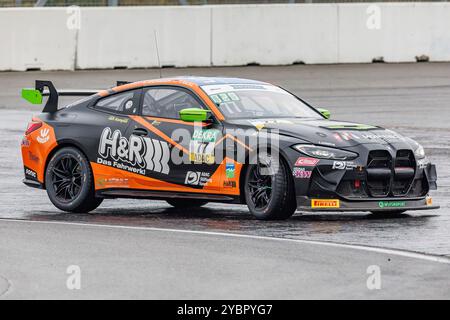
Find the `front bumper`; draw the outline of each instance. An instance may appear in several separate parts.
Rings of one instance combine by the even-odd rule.
[[[349,200],[333,198],[323,199],[325,198],[312,198],[305,196],[297,196],[297,206],[298,210],[303,211],[317,212],[320,211],[339,211],[343,212],[348,211],[364,211],[377,212],[413,210],[422,210],[439,209],[440,206],[432,204],[431,196],[418,199],[392,198],[385,198],[357,200]]]
[[[24,184],[30,187],[41,189],[45,189],[43,184],[35,180],[30,179],[26,178],[25,177],[22,181]]]

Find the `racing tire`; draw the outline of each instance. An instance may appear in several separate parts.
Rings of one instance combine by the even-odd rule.
[[[103,199],[95,197],[95,193],[93,176],[89,162],[83,153],[79,150],[73,147],[66,147],[57,151],[50,160],[47,166],[45,174],[45,180],[46,190],[50,200],[58,209],[68,212],[77,213],[87,213],[97,208],[102,203]]]
[[[196,199],[167,199],[166,202],[172,206],[176,208],[191,208],[200,207],[207,204],[209,202],[208,201]]]
[[[280,158],[278,171],[274,174],[270,175],[261,175],[260,171],[262,164],[249,165],[245,173],[244,188],[245,196],[245,200],[249,210],[258,220],[282,220],[287,219],[295,213],[297,207],[295,197],[294,187],[292,178],[288,171],[288,165]]]

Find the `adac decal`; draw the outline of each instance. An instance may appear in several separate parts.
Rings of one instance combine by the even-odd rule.
[[[206,130],[198,129],[194,130],[192,138],[190,142],[189,151],[189,159],[195,163],[200,163],[213,164],[215,160],[215,143],[220,133],[220,130],[210,129]]]
[[[314,208],[340,208],[340,200],[338,199],[312,199],[311,202],[311,207]]]
[[[37,178],[37,173],[33,170],[30,169],[26,167],[24,168],[25,176],[36,180]]]
[[[379,201],[378,204],[379,208],[390,208],[405,207],[406,203],[405,201]]]
[[[344,161],[334,161],[332,167],[332,169],[339,170],[352,170],[356,168],[357,168],[357,166],[354,162]]]
[[[293,170],[293,175],[295,178],[306,179],[307,179],[311,178],[312,171],[308,170],[307,170],[304,168],[299,167],[295,167]]]
[[[131,135],[129,139],[123,137],[120,130],[113,131],[108,127],[103,130],[101,136],[98,151],[99,156],[96,161],[98,163],[139,174],[146,175],[146,170],[165,174],[169,174],[170,170],[169,164],[170,156],[170,148],[167,142],[140,136]]]
[[[226,178],[234,178],[235,176],[235,167],[234,163],[227,163],[226,166]]]
[[[312,167],[317,165],[317,163],[321,160],[314,158],[304,157],[300,157],[296,160],[295,165],[297,166],[308,167],[306,166]]]
[[[39,136],[38,134],[37,141],[42,144],[43,144],[49,141],[50,137],[49,133],[49,129],[48,128],[44,128],[39,131]]]
[[[203,186],[211,180],[210,176],[211,176],[209,172],[188,171],[186,175],[185,182],[185,184],[190,185],[199,186]]]

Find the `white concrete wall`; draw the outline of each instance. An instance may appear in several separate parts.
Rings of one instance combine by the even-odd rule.
[[[57,9],[51,8],[43,10],[6,8],[8,9],[0,9],[0,70],[25,70],[29,68],[39,68],[43,70],[47,70],[62,69],[69,70],[74,68],[76,44],[76,32],[69,30],[66,26],[66,17],[64,9]]]
[[[383,56],[386,62],[402,62],[415,61],[415,56],[426,54],[432,61],[450,61],[450,4],[446,3],[395,3],[379,5],[380,9],[380,29],[370,29],[358,26],[365,26],[369,15],[367,14],[368,4],[339,4],[339,53],[337,62],[341,63],[362,62],[371,62],[374,57]]]
[[[244,65],[250,63],[259,63],[264,65],[289,64],[296,62],[313,63],[347,63],[370,62],[376,57],[384,57],[385,62],[402,62],[415,61],[415,56],[426,54],[433,61],[450,61],[450,3],[383,3],[374,9],[372,4],[291,4],[160,7],[81,8],[80,29],[67,28],[67,23],[74,15],[65,8],[38,8],[0,9],[0,70],[25,70],[29,68],[39,68],[44,70],[128,67],[132,68],[157,66],[154,36],[154,29],[157,33],[161,64],[177,66]],[[369,29],[366,22],[374,15],[374,10],[379,12],[380,28]]]
[[[300,61],[307,63],[335,63],[337,59],[337,50],[338,40],[336,6],[332,5],[258,5],[213,7],[212,12],[212,65],[240,65],[254,62],[267,65],[282,64],[289,64]]]
[[[205,7],[127,7],[105,8],[90,8],[82,9],[81,22],[78,38],[77,59],[77,68],[111,68],[125,66],[132,68],[158,66],[157,53],[156,55],[154,30],[156,30],[157,40],[162,65],[173,65],[181,67],[188,66],[210,66],[210,9]]]

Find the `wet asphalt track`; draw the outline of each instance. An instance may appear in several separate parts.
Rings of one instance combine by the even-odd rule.
[[[270,67],[163,69],[164,76],[188,74],[195,75],[220,75],[253,78],[281,85],[319,107],[331,109],[333,118],[384,126],[415,139],[423,144],[429,157],[437,164],[439,190],[432,193],[435,203],[442,205],[440,210],[407,213],[398,217],[374,217],[365,213],[297,214],[289,220],[278,222],[255,221],[248,213],[245,206],[212,204],[193,212],[173,209],[162,201],[107,200],[92,214],[69,215],[60,212],[52,206],[45,192],[25,187],[21,182],[22,176],[19,143],[27,122],[41,107],[28,105],[18,98],[20,87],[32,87],[34,79],[51,79],[60,88],[103,88],[114,84],[116,80],[138,80],[158,77],[158,70],[130,70],[54,72],[0,73],[0,174],[2,185],[0,196],[0,218],[76,222],[235,233],[250,235],[314,240],[400,249],[450,257],[450,137],[450,64],[410,64],[338,65]],[[9,232],[15,233],[17,240],[38,242],[53,232],[51,228],[38,228],[36,238],[32,238],[33,227],[15,226],[12,230],[2,221],[0,237],[5,240]],[[12,254],[11,262],[20,263],[20,256],[15,256],[8,248],[11,241],[1,241],[0,246],[0,298],[7,282],[4,278],[9,259],[3,260],[5,252]],[[348,268],[343,264],[338,273],[365,277],[365,262],[360,251],[349,255],[353,262],[360,260],[364,263]],[[439,297],[449,297],[449,267],[445,265],[447,272],[436,276],[436,282],[445,283],[444,289],[431,290]],[[239,266],[229,264],[226,272],[217,274],[215,279],[219,280],[239,270]],[[318,261],[341,249],[319,250],[312,261]],[[93,242],[105,243],[103,231],[89,234]],[[287,263],[294,251],[309,252],[306,245],[302,245],[281,258]],[[326,276],[319,281],[297,283],[304,285],[326,286]],[[143,241],[160,243],[161,239],[149,232]],[[405,281],[412,279],[409,272],[392,273]],[[134,236],[124,231],[124,240],[131,239],[137,243],[141,235]],[[285,243],[269,244],[267,250],[280,250]],[[249,265],[262,260],[265,256],[255,254]],[[208,251],[214,259],[221,259],[219,250]],[[79,227],[66,226],[68,232],[83,232]],[[200,245],[198,239],[184,239],[194,246]],[[410,284],[414,288],[420,287],[417,276]],[[21,238],[18,228],[25,228],[26,237]],[[298,291],[292,291],[291,297],[304,297]],[[245,253],[238,250],[233,253],[233,259]],[[329,297],[339,297],[338,291],[330,291]],[[426,263],[424,274],[435,267]],[[309,269],[300,258],[298,267]],[[110,237],[115,246],[120,245],[120,240]],[[334,263],[338,266],[346,259],[334,259]],[[355,290],[353,297],[366,297]],[[400,297],[389,291],[385,297]],[[313,296],[324,297],[319,289]],[[227,241],[222,240],[220,244],[225,250]],[[291,279],[300,281],[297,275],[291,274]],[[408,292],[397,287],[399,295]],[[54,241],[71,241],[66,238],[58,238]],[[98,292],[93,291],[88,297],[94,297]],[[337,284],[329,283],[330,288]],[[214,242],[218,239],[206,239]],[[262,296],[255,293],[253,297]]]

